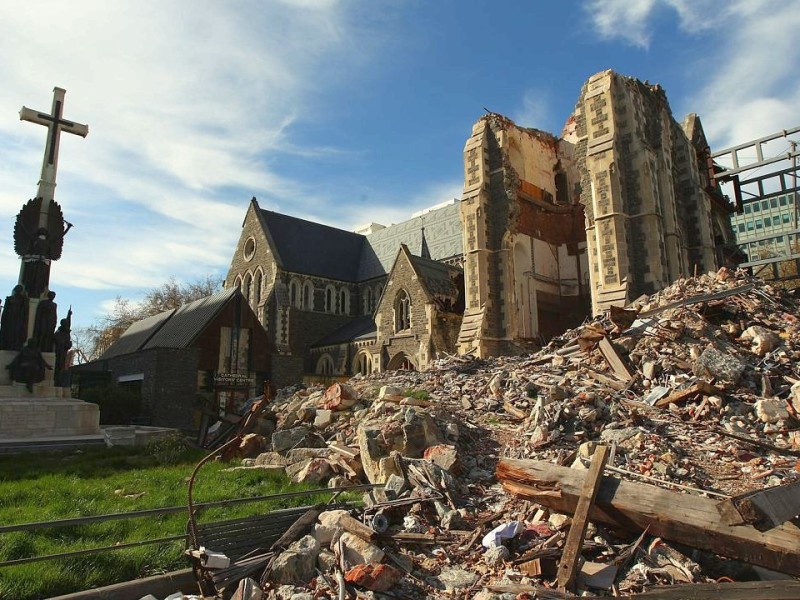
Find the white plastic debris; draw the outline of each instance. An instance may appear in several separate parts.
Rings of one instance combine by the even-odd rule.
[[[485,535],[482,541],[482,545],[487,549],[497,547],[502,545],[503,540],[512,539],[525,529],[522,521],[512,521],[498,526]]]

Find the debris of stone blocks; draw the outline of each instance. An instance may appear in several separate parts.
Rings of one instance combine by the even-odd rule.
[[[454,355],[434,360],[428,370],[377,373],[353,379],[345,387],[297,389],[278,395],[271,408],[277,416],[272,450],[250,460],[253,466],[277,465],[305,481],[384,484],[369,493],[369,503],[350,512],[322,512],[312,535],[323,551],[308,550],[324,577],[313,574],[302,585],[296,577],[293,595],[311,589],[315,598],[337,598],[336,572],[349,574],[349,584],[368,591],[371,574],[387,572],[398,579],[389,592],[412,598],[445,598],[457,593],[483,597],[504,597],[503,588],[533,594],[553,584],[575,515],[514,496],[496,484],[494,467],[500,459],[529,458],[565,466],[586,475],[596,446],[604,443],[612,448],[605,472],[626,481],[720,500],[800,479],[800,377],[795,366],[800,359],[800,324],[796,300],[739,272],[685,278],[615,315],[601,315],[583,326],[566,332],[534,354],[483,359]],[[677,581],[700,583],[714,580],[720,567],[696,552],[687,557],[663,540],[639,533],[623,538],[590,521],[580,551],[585,560],[575,580],[594,594],[637,593]],[[493,531],[504,531],[513,523],[513,532],[486,549],[480,542]],[[404,403],[405,390],[425,390],[426,402]],[[728,560],[725,572],[752,572],[752,566]],[[342,397],[350,398],[333,409],[325,404]]]

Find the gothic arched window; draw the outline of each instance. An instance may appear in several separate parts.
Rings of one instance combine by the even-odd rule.
[[[242,292],[248,303],[252,303],[251,293],[252,291],[252,277],[250,273],[245,276],[243,285]]]
[[[367,287],[364,291],[363,304],[363,315],[370,315],[373,311],[373,299],[372,292],[371,288]]]
[[[254,285],[254,302],[253,306],[255,310],[259,305],[261,300],[262,284],[262,275],[261,271],[257,271],[255,278]]]
[[[410,329],[411,325],[411,302],[408,293],[404,290],[400,290],[396,296],[394,305],[395,317],[395,331],[397,332]]]
[[[334,374],[334,364],[333,360],[330,355],[326,353],[318,360],[316,370],[316,374],[329,376]]]
[[[357,374],[367,375],[371,373],[371,359],[370,355],[366,352],[360,352],[356,357],[354,364],[354,374],[359,373]]]
[[[331,313],[335,313],[335,291],[332,285],[328,285],[325,290],[325,312]]]
[[[338,313],[346,315],[349,314],[349,290],[345,288],[339,289],[338,308]]]
[[[301,307],[300,288],[300,283],[295,279],[291,279],[289,287],[290,305],[297,307]]]
[[[310,281],[306,281],[303,285],[302,292],[302,308],[306,310],[313,310],[314,300],[314,286]]]

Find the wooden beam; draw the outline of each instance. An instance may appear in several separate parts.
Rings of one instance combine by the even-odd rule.
[[[778,454],[794,456],[800,456],[800,450],[795,450],[790,448],[780,447],[777,446],[746,435],[737,434],[718,427],[715,427],[708,430],[712,433],[747,443],[757,447],[772,451]]]
[[[690,584],[662,586],[631,596],[633,598],[660,600],[784,600],[794,598],[800,598],[800,581],[792,580],[781,580],[779,581],[757,581],[730,583]]]
[[[584,367],[583,371],[585,371],[586,376],[600,383],[618,391],[622,391],[627,387],[626,384],[618,380],[598,372],[588,367]]]
[[[601,353],[611,368],[613,373],[621,380],[627,382],[631,380],[634,375],[627,365],[625,361],[618,353],[611,342],[607,337],[602,337],[598,343],[598,347]]]
[[[663,585],[641,593],[624,596],[630,598],[660,600],[781,600],[800,598],[800,581],[792,580],[781,580],[777,581],[759,581],[728,583]],[[563,592],[560,596],[552,595],[553,590],[548,590],[540,586],[516,584],[486,586],[489,591],[497,593],[511,593],[515,594],[536,593],[538,598],[564,600]],[[601,598],[598,596],[581,596],[582,600]]]
[[[513,406],[510,402],[506,401],[503,405],[504,410],[513,418],[517,420],[523,420],[529,415],[526,412]]]
[[[718,388],[705,381],[702,380],[685,389],[677,391],[657,401],[654,406],[658,408],[663,408],[673,403],[678,404],[686,401],[690,398],[698,394],[708,395],[721,394],[725,391]]]
[[[785,523],[767,532],[760,532],[751,526],[731,526],[721,521],[715,500],[673,492],[649,485],[628,482],[609,477],[604,477],[590,512],[590,519],[639,532],[649,527],[649,533],[665,539],[795,576],[800,575],[800,529],[791,523]],[[583,485],[586,472],[568,468],[541,461],[504,459],[497,465],[497,477],[507,491],[561,512],[574,513]]]
[[[609,455],[609,446],[602,445],[596,447],[589,469],[586,474],[583,487],[578,498],[576,508],[564,548],[558,571],[557,582],[558,587],[574,591],[574,585],[584,537],[587,529],[589,512],[601,483],[604,469]]]

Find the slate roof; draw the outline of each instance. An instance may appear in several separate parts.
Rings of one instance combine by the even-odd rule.
[[[454,279],[458,274],[462,272],[460,268],[448,265],[444,263],[414,255],[409,253],[409,258],[421,281],[428,292],[435,298],[440,298],[445,297],[449,298],[454,302],[458,298],[460,291]]]
[[[366,236],[260,208],[260,217],[267,234],[272,240],[282,267],[287,271],[349,282],[360,282],[386,275],[391,268],[400,244],[406,244],[414,253],[422,253],[423,236],[422,229],[425,228],[425,239],[431,258],[441,260],[461,254],[463,250],[459,203],[455,202],[432,210],[403,222],[389,226]]]
[[[388,274],[391,269],[400,245],[404,244],[416,255],[422,255],[423,236],[426,243],[430,257],[435,260],[443,260],[463,253],[463,238],[459,202],[455,202],[439,208],[435,208],[420,215],[369,234],[359,269],[359,280],[365,280]]]
[[[218,293],[183,305],[177,309],[172,309],[133,323],[120,337],[117,341],[108,348],[98,360],[103,360],[152,348],[184,348],[190,346],[193,341],[236,293],[240,293],[237,288],[229,288]]]
[[[348,342],[372,338],[376,338],[376,326],[373,318],[370,314],[358,318],[348,323],[314,343],[311,347],[323,347]]]
[[[352,282],[358,281],[358,270],[362,249],[365,244],[366,236],[267,210],[261,209],[263,222],[277,249],[283,268],[288,271]]]

